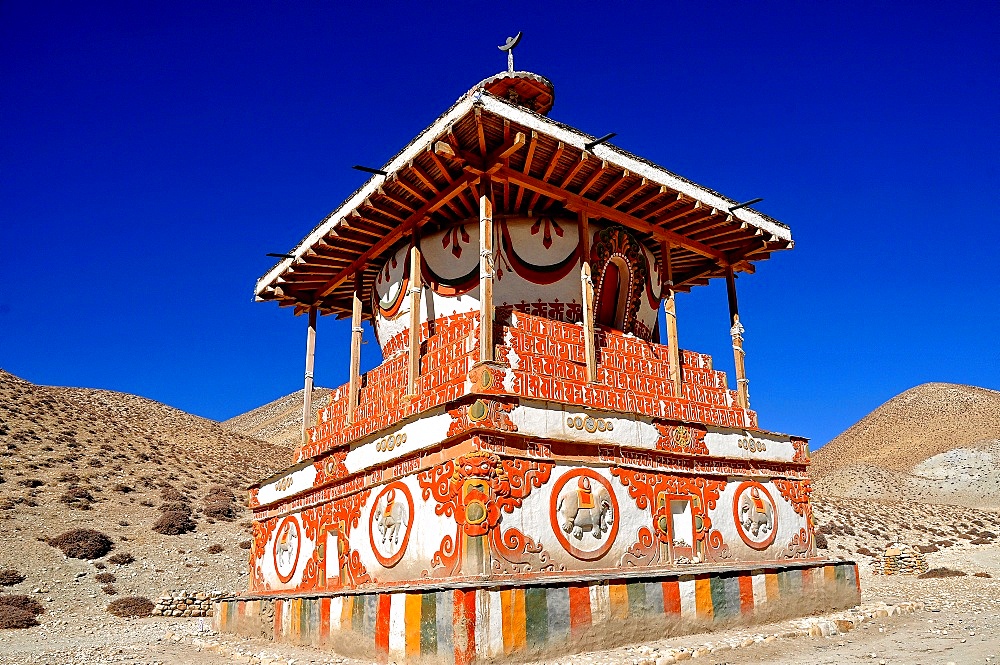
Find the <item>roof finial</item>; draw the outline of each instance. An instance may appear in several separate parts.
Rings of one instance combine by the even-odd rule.
[[[515,37],[508,37],[504,45],[498,46],[499,50],[507,52],[508,64],[508,72],[515,72],[514,65],[513,50],[518,44],[523,34],[519,31]]]

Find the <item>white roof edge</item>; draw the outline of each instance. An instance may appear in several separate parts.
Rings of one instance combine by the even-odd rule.
[[[382,176],[375,176],[371,178],[349,198],[330,214],[307,236],[292,251],[293,258],[287,258],[278,263],[256,282],[255,295],[259,295],[266,288],[296,260],[340,222],[346,214],[351,212],[382,185]],[[471,96],[467,96],[454,105],[451,109],[426,129],[383,168],[391,174],[395,172],[421,152],[446,128],[467,113],[479,101]]]
[[[625,154],[612,146],[602,144],[593,148],[590,152],[600,158],[654,182],[668,187],[713,208],[726,211],[734,204],[715,193],[679,177],[675,174]],[[572,130],[536,114],[528,112],[485,92],[481,97],[481,103],[485,109],[535,130],[548,134],[564,143],[583,150],[592,137],[577,131]],[[734,218],[752,225],[783,240],[792,241],[790,229],[778,224],[755,212],[744,208],[731,212]]]

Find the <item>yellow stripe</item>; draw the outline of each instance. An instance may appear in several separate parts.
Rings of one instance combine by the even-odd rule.
[[[711,590],[711,582],[709,578],[701,578],[695,580],[695,590],[696,614],[699,619],[714,619],[714,614]]]
[[[405,596],[404,626],[405,630],[405,656],[413,655],[417,657],[420,653],[420,640],[422,593],[413,593]]]
[[[629,609],[628,597],[626,585],[620,584],[609,584],[609,598],[611,614],[612,618],[624,619],[628,617]]]
[[[512,640],[513,650],[519,650],[525,648],[526,644],[526,619],[525,596],[524,589],[514,589],[512,592]]]
[[[505,655],[513,651],[514,635],[512,609],[512,594],[511,590],[501,590],[500,595],[502,626],[502,634]]]
[[[352,625],[353,604],[356,596],[351,596],[344,596],[343,598],[341,616],[341,626],[342,630],[350,630]]]
[[[824,584],[832,586],[836,585],[836,571],[835,566],[829,565],[824,566]]]
[[[765,583],[767,595],[767,599],[770,601],[774,601],[778,599],[780,594],[779,591],[779,587],[777,575],[770,573],[765,575]]]

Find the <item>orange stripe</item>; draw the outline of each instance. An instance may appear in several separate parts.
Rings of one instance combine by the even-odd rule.
[[[354,596],[343,596],[341,614],[341,619],[340,624],[342,629],[345,630],[350,629],[352,624],[353,616],[352,618],[353,610]]]
[[[526,644],[526,618],[525,595],[523,587],[522,589],[514,589],[512,592],[512,636],[513,650],[519,650],[525,648]]]
[[[404,628],[405,630],[405,656],[419,656],[420,652],[420,629],[422,598],[422,594],[418,593],[410,593],[405,596]]]
[[[274,637],[276,641],[280,641],[281,633],[280,635],[282,622],[283,601],[279,600],[274,603],[275,612],[274,613]]]
[[[384,655],[388,653],[389,627],[391,597],[387,594],[380,594],[378,597],[375,631],[375,646],[377,652]]]
[[[623,584],[609,584],[609,595],[611,615],[614,618],[624,619],[628,617],[628,612],[629,606],[628,602],[627,587]]]
[[[711,582],[709,577],[701,577],[695,579],[695,588],[696,614],[699,619],[706,619],[713,620],[714,614],[711,592]]]
[[[590,626],[592,621],[589,586],[585,584],[573,585],[569,587],[569,598],[570,626],[573,631],[584,629]]]
[[[801,569],[802,579],[802,586],[803,592],[810,588],[814,581],[813,574],[813,570],[808,568]]]
[[[742,575],[739,577],[740,607],[741,614],[748,614],[752,612],[754,607],[752,578],[751,575]]]
[[[501,625],[504,650],[505,655],[512,652],[514,645],[514,636],[512,606],[512,593],[510,589],[500,591],[501,615]]]
[[[454,590],[453,613],[455,665],[469,665],[475,657],[476,591],[472,590]]]
[[[663,597],[664,613],[668,615],[679,615],[681,610],[681,604],[679,592],[679,584],[677,580],[666,581],[661,584],[663,591]]]

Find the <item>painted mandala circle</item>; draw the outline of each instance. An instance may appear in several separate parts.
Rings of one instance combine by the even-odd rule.
[[[374,501],[369,524],[369,537],[372,550],[377,560],[383,567],[390,568],[397,564],[405,552],[412,528],[414,510],[413,499],[409,489],[404,483],[398,481],[389,484],[378,494]]]
[[[579,559],[589,561],[600,559],[609,551],[617,536],[619,523],[619,510],[616,497],[609,481],[592,469],[576,469],[563,474],[557,479],[551,492],[550,515],[551,526],[558,542],[568,553]]]
[[[777,533],[778,519],[776,505],[768,490],[758,482],[746,481],[738,487],[733,499],[733,513],[737,531],[741,538],[749,547],[759,550],[767,549],[773,542]]]
[[[293,515],[284,519],[277,529],[273,552],[274,565],[277,576],[282,583],[288,583],[295,573],[301,547],[301,531],[297,520]]]

